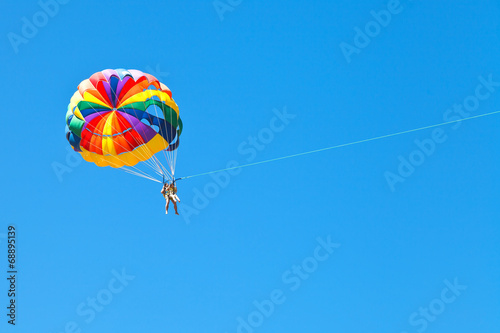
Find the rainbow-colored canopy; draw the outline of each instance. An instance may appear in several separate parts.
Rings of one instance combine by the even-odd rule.
[[[108,69],[96,73],[80,83],[70,102],[66,116],[66,136],[73,149],[81,154],[86,161],[92,162],[99,166],[110,166],[116,168],[127,166],[133,166],[140,162],[152,158],[154,154],[160,151],[174,151],[179,146],[179,137],[182,131],[182,122],[179,116],[179,110],[168,87],[161,83],[153,76],[137,70]]]

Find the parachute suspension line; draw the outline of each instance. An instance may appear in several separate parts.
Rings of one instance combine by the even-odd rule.
[[[172,181],[175,181],[175,171],[177,152],[177,148],[169,151],[167,147],[167,153],[170,154],[172,162],[171,162],[170,166],[172,174]],[[173,130],[173,131],[170,135],[169,141],[169,145],[171,145],[175,137],[176,140],[180,139],[177,136],[177,125]],[[178,111],[175,110],[175,108],[171,108],[174,112],[171,112],[170,113],[170,124],[172,127],[174,114],[175,111],[175,118],[176,116],[178,119]],[[175,105],[176,105],[171,96],[169,94],[169,97],[173,103]]]
[[[177,157],[177,150],[176,148],[173,152],[174,156],[173,157],[174,162],[173,160],[173,174],[175,171],[175,169]],[[175,129],[176,133],[177,136],[177,134],[177,129]],[[173,180],[175,181],[175,179],[173,176]],[[179,138],[177,137],[177,141]]]
[[[174,180],[175,167],[176,151],[168,151],[168,146],[172,143],[168,141],[168,145],[164,143],[164,147],[163,154],[168,165],[170,170],[170,173],[164,165],[154,156],[156,162],[161,166],[163,174],[167,175]],[[172,125],[173,117],[173,112],[170,113],[170,123],[167,124],[167,119],[165,114],[163,110],[164,107],[160,110],[162,114],[162,117],[159,116],[158,111],[159,106],[153,105],[153,108],[155,112],[156,117],[164,121],[165,128]],[[150,89],[151,86],[148,81],[147,95],[149,100],[154,100],[153,96],[152,89]],[[161,84],[158,80],[159,89],[155,87],[155,91],[161,91]],[[164,105],[165,104],[161,97],[158,97],[160,102]],[[166,137],[171,141],[172,132],[171,135]],[[147,102],[143,101],[145,110],[146,110],[146,103]],[[176,129],[173,130],[176,131]]]
[[[151,178],[154,177],[141,170],[136,168],[139,171]],[[155,172],[156,173],[161,176],[161,173],[160,173],[155,170],[157,169],[149,165],[147,166],[150,166]],[[91,142],[88,142],[91,144],[95,146],[96,147],[98,146],[96,145]],[[122,167],[114,166],[119,169],[124,168]],[[123,148],[122,146],[118,144],[120,146]]]
[[[155,163],[152,163],[155,161],[150,161],[150,156],[148,159],[148,155],[139,152],[139,157],[140,155],[143,160],[142,162],[147,166],[151,168],[156,173],[161,176],[161,170],[159,166]],[[139,141],[134,136],[133,138],[134,140],[137,145],[140,146],[144,144]],[[116,128],[114,128],[112,123],[111,122],[111,126],[116,132]],[[116,96],[116,91],[113,90],[113,92]],[[117,143],[120,147],[124,148],[124,147],[120,145]],[[140,170],[141,171],[145,173],[144,171]],[[145,134],[144,132],[143,130],[143,134]],[[138,170],[140,169],[135,168]],[[113,89],[112,86],[111,89]],[[117,120],[119,119],[118,117]]]
[[[176,148],[171,150],[172,158],[173,159],[172,168],[173,181],[175,181],[175,175],[174,177],[175,172],[176,162],[178,150],[178,144]],[[171,136],[171,142],[168,143],[172,144],[174,140],[179,140],[179,138],[177,135],[177,128],[179,125],[179,121],[180,120],[176,119],[177,126],[174,127]],[[173,108],[174,112],[170,112],[171,124],[173,124],[173,117],[174,117],[178,118],[180,114]]]
[[[131,167],[122,167],[123,169],[132,171],[136,173],[139,173],[150,178],[156,179],[155,177],[148,174],[144,171],[134,166],[129,166]],[[135,171],[130,169],[128,168],[132,168],[136,170]],[[162,175],[160,174],[159,174],[160,176]]]
[[[142,174],[126,168],[125,167],[120,169],[127,173],[140,177],[156,182],[161,183],[158,180],[147,176],[145,176]]]
[[[164,178],[166,174],[167,176],[172,177],[168,171],[153,153],[152,156],[151,160],[152,159],[161,171],[161,174],[162,178]],[[151,84],[148,79],[148,85],[147,89],[146,89],[149,100],[153,100],[153,96],[152,92],[150,88]],[[159,117],[156,105],[150,106],[148,107],[153,107],[155,114],[158,119],[162,119],[162,117]],[[145,112],[147,112],[147,108],[146,104],[147,100],[143,101],[144,107]],[[170,164],[170,162],[166,156],[165,156],[167,163]],[[161,86],[158,80],[158,84]],[[159,90],[154,90],[157,91]],[[161,102],[161,97],[160,100]]]
[[[155,156],[152,154],[143,153],[139,152],[139,156],[143,159],[142,163],[152,169],[157,175],[162,176],[162,171],[160,167],[155,161],[151,159],[151,155]],[[135,142],[138,146],[145,145],[145,144],[140,142],[139,140],[134,137],[133,138]],[[136,169],[141,171],[145,173],[145,172],[141,170],[136,168]],[[143,134],[145,134],[144,131],[143,129]],[[115,127],[113,129],[116,131]],[[148,173],[148,176],[153,177],[149,175]],[[112,124],[111,125],[113,128]],[[123,148],[121,145],[120,146]]]
[[[163,117],[160,117],[158,113],[158,106],[154,105],[152,106],[155,112],[156,117],[164,122],[165,127],[166,129],[166,124],[165,115],[163,114],[163,110],[161,110],[162,112]],[[155,159],[160,166],[161,166],[163,174],[172,177],[170,173],[167,169],[159,160],[155,155],[154,157]],[[149,100],[153,100],[153,95],[150,88],[150,84],[148,87]],[[167,162],[167,164],[171,165],[171,162],[164,153],[165,159]],[[158,80],[158,86],[159,84],[161,90],[161,85],[159,81]],[[155,91],[158,91],[158,88],[155,87]],[[159,97],[160,102],[163,102],[161,98]],[[168,147],[165,144],[164,142],[164,147]]]
[[[150,154],[144,153],[140,153],[140,155],[143,159],[142,163],[147,166],[154,170],[154,172],[160,176],[163,176],[163,171],[162,167],[160,167],[161,163],[151,157],[155,157],[154,156],[147,146],[146,147]],[[145,143],[143,143],[139,142],[134,136],[134,140],[137,145],[138,143],[138,146],[145,145]],[[145,135],[144,129],[142,129],[142,134]],[[145,104],[144,102],[144,106],[145,108]]]
[[[176,154],[176,150],[168,150],[168,147],[167,149],[167,154],[169,154],[171,159],[171,163],[170,166],[172,173],[172,181],[174,181],[175,180],[174,176],[175,172],[175,168],[174,155]],[[175,134],[176,128],[174,128],[173,127],[173,132],[170,133],[169,141],[169,145],[171,145],[174,137],[175,137]],[[173,125],[173,112],[170,112],[169,118],[171,127]]]
[[[154,169],[156,173],[160,176],[163,176],[163,167],[159,161],[157,159],[153,158],[155,156],[147,146],[146,147],[150,153],[144,156],[146,157],[150,156],[142,162]],[[144,101],[143,100],[143,104],[145,112],[147,112],[146,109],[146,105]],[[142,129],[142,134],[146,135],[145,134],[144,129]],[[134,138],[135,142],[140,144],[140,142],[136,141],[138,140]],[[148,88],[149,86],[149,79],[148,81]]]
[[[402,131],[394,133],[361,140],[352,142],[319,149],[304,152],[280,157],[257,162],[242,165],[234,167],[217,170],[193,175],[179,178],[182,179],[186,179],[220,172],[229,170],[238,169],[242,168],[276,161],[306,155],[339,148],[382,139],[410,133],[437,127],[469,120],[493,115],[500,113],[500,110],[494,112],[468,117],[460,119],[422,127],[409,130]]]
[[[131,170],[126,167],[118,167],[115,163],[115,168],[122,170],[130,174],[134,175],[151,180],[156,182],[160,182],[145,172],[139,169],[134,166],[130,166],[133,168],[137,170],[138,171]]]
[[[173,179],[173,171],[171,166],[172,164],[169,160],[168,152],[167,152],[166,149],[162,150],[163,154],[165,158],[168,162],[170,171],[169,174]]]
[[[173,159],[174,153],[174,152],[168,150],[168,146],[172,143],[172,132],[168,137],[169,141],[163,152],[163,153],[165,157],[169,162],[169,166],[171,173],[172,177],[172,181],[174,180],[175,166],[174,157]],[[165,119],[164,119],[166,127],[167,127],[167,119],[166,114],[162,111]],[[168,125],[172,126],[172,122],[173,118],[172,117],[172,113],[170,113],[170,121]]]
[[[131,174],[135,175],[152,180],[158,182],[154,177],[148,174],[144,171],[139,169],[134,166],[130,166],[133,168],[137,170],[138,171],[134,171],[129,169],[125,167],[121,167],[116,164],[117,163],[113,163],[115,168],[125,171]]]
[[[146,165],[153,169],[157,174],[161,176],[161,170],[158,166],[154,166],[150,161],[148,164],[148,159],[145,158],[148,156],[141,153],[139,153],[140,156],[146,160],[143,161],[145,165]],[[110,125],[110,126],[114,131],[118,132],[111,122]],[[119,146],[125,150],[126,150],[125,147],[124,147],[118,143],[115,143]],[[134,137],[135,142],[140,145],[140,142],[135,138]],[[93,145],[97,148],[99,148],[98,146],[89,141],[90,144]],[[92,106],[91,106],[94,111],[97,112],[99,112]],[[152,177],[149,175],[148,175],[148,176]]]
[[[168,141],[165,145],[164,147],[163,154],[165,158],[168,162],[168,166],[170,170],[171,177],[173,178],[173,173],[172,164],[173,162],[171,154],[168,150],[168,147],[170,143],[170,136],[169,138],[168,133],[167,131],[166,135],[169,140]],[[162,108],[161,112],[163,113],[163,120],[165,124],[165,128],[167,129],[167,125],[168,126],[172,123],[167,124],[167,118],[165,112],[164,113]]]
[[[89,143],[95,147],[99,147],[97,145],[89,141]],[[117,143],[117,145],[121,147],[122,148],[126,148],[121,145]],[[113,126],[111,123],[111,127],[115,130],[116,130]],[[156,169],[152,167],[154,171]],[[141,155],[142,156],[146,157],[147,156]],[[119,168],[118,166],[117,168]]]
[[[179,146],[177,143],[177,148],[173,150],[174,158],[173,166],[174,170],[173,170],[175,173],[175,168],[177,160],[177,150]],[[178,126],[174,129],[175,135],[176,140],[179,140],[180,138],[178,135],[177,131],[177,127],[179,127],[179,118],[177,122],[178,124]],[[174,180],[175,182],[175,177]],[[179,116],[179,113],[178,114]]]
[[[172,177],[172,176],[168,170],[164,167],[155,155],[152,157],[159,163],[162,168],[162,170],[163,176],[167,176]]]

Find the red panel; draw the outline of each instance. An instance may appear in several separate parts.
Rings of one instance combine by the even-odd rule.
[[[98,136],[94,135],[90,132],[86,130],[85,130],[83,131],[82,132],[82,138],[80,143],[82,147],[91,152],[93,152],[102,155],[102,138]]]
[[[108,117],[109,117],[110,113],[107,113],[101,117],[95,117],[100,119],[99,120],[96,125],[93,131],[93,133],[103,136],[103,129]]]
[[[102,138],[101,136],[93,135],[92,134],[90,146],[92,152],[96,153],[100,155],[103,155],[102,146]]]
[[[128,152],[133,150],[135,148],[132,146],[130,146],[126,140],[123,135],[119,135],[112,138],[115,144],[115,149],[117,154],[120,154],[124,152]]]
[[[131,125],[126,118],[123,117],[120,113],[116,112],[114,112],[116,118],[114,125],[117,130],[117,132],[121,133],[132,127]]]
[[[129,78],[129,79],[124,85],[122,88],[118,97],[118,101],[117,105],[118,105],[122,102],[123,98],[128,92],[136,83],[135,82],[132,78]]]
[[[108,96],[104,87],[104,83],[101,81],[100,80],[97,84],[96,88],[100,95],[101,95],[101,99],[105,101],[108,106],[113,107],[113,106]]]
[[[105,118],[105,116],[109,113],[105,113],[107,114],[97,116],[94,118],[89,122],[88,121],[85,127],[92,132],[95,133],[96,129],[101,121],[101,120]]]
[[[125,139],[134,149],[139,146],[143,144],[144,144],[144,142],[141,136],[134,130],[131,130],[123,134]]]
[[[97,87],[97,83],[100,81],[106,81],[106,78],[102,72],[96,72],[98,73],[94,73],[89,79],[89,81],[94,85],[92,86]]]
[[[138,93],[142,92],[143,88],[137,85],[135,85],[131,87],[128,92],[123,95],[122,100],[124,101],[131,97],[132,96]]]
[[[93,134],[86,130],[83,130],[81,136],[81,140],[80,145],[87,150],[91,151],[90,150],[90,137],[91,139],[92,135]]]

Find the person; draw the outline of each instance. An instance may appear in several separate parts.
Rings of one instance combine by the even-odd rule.
[[[180,200],[176,193],[177,193],[177,189],[174,182],[171,183],[165,182],[162,188],[161,192],[166,200],[166,204],[165,209],[167,215],[168,213],[168,208],[171,200],[173,203],[176,216],[177,215],[179,215],[177,207],[177,202],[180,202]]]
[[[180,198],[177,195],[177,188],[175,184],[175,179],[171,185],[171,198],[175,200],[172,201],[176,202],[180,202]]]

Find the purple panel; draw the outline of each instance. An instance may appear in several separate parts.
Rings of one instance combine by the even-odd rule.
[[[84,118],[86,123],[90,122],[92,120],[97,117],[101,115],[103,115],[109,112],[113,112],[111,111],[103,111],[101,112],[96,112],[91,114]]]
[[[114,75],[115,76],[119,78],[119,76],[115,70],[109,69],[105,69],[107,70],[103,70],[102,73],[105,76],[107,81],[109,82],[109,78]]]
[[[112,104],[113,102],[113,100],[111,96],[111,88],[109,82],[105,81],[101,81],[106,92],[108,97],[108,99]]]
[[[150,127],[141,122],[140,120],[135,117],[123,112],[119,111],[116,111],[122,116],[130,123],[134,130],[135,130],[140,134],[144,141],[144,142],[148,142],[158,133],[155,131]]]
[[[111,111],[103,111],[101,112],[96,112],[91,114],[84,118],[85,119],[85,123],[83,127],[82,128],[82,132],[86,130],[87,126],[90,122],[92,120],[100,115],[103,115]]]
[[[116,96],[119,96],[123,87],[128,81],[128,80],[132,79],[128,76],[125,76],[123,80],[119,81],[117,87]]]

